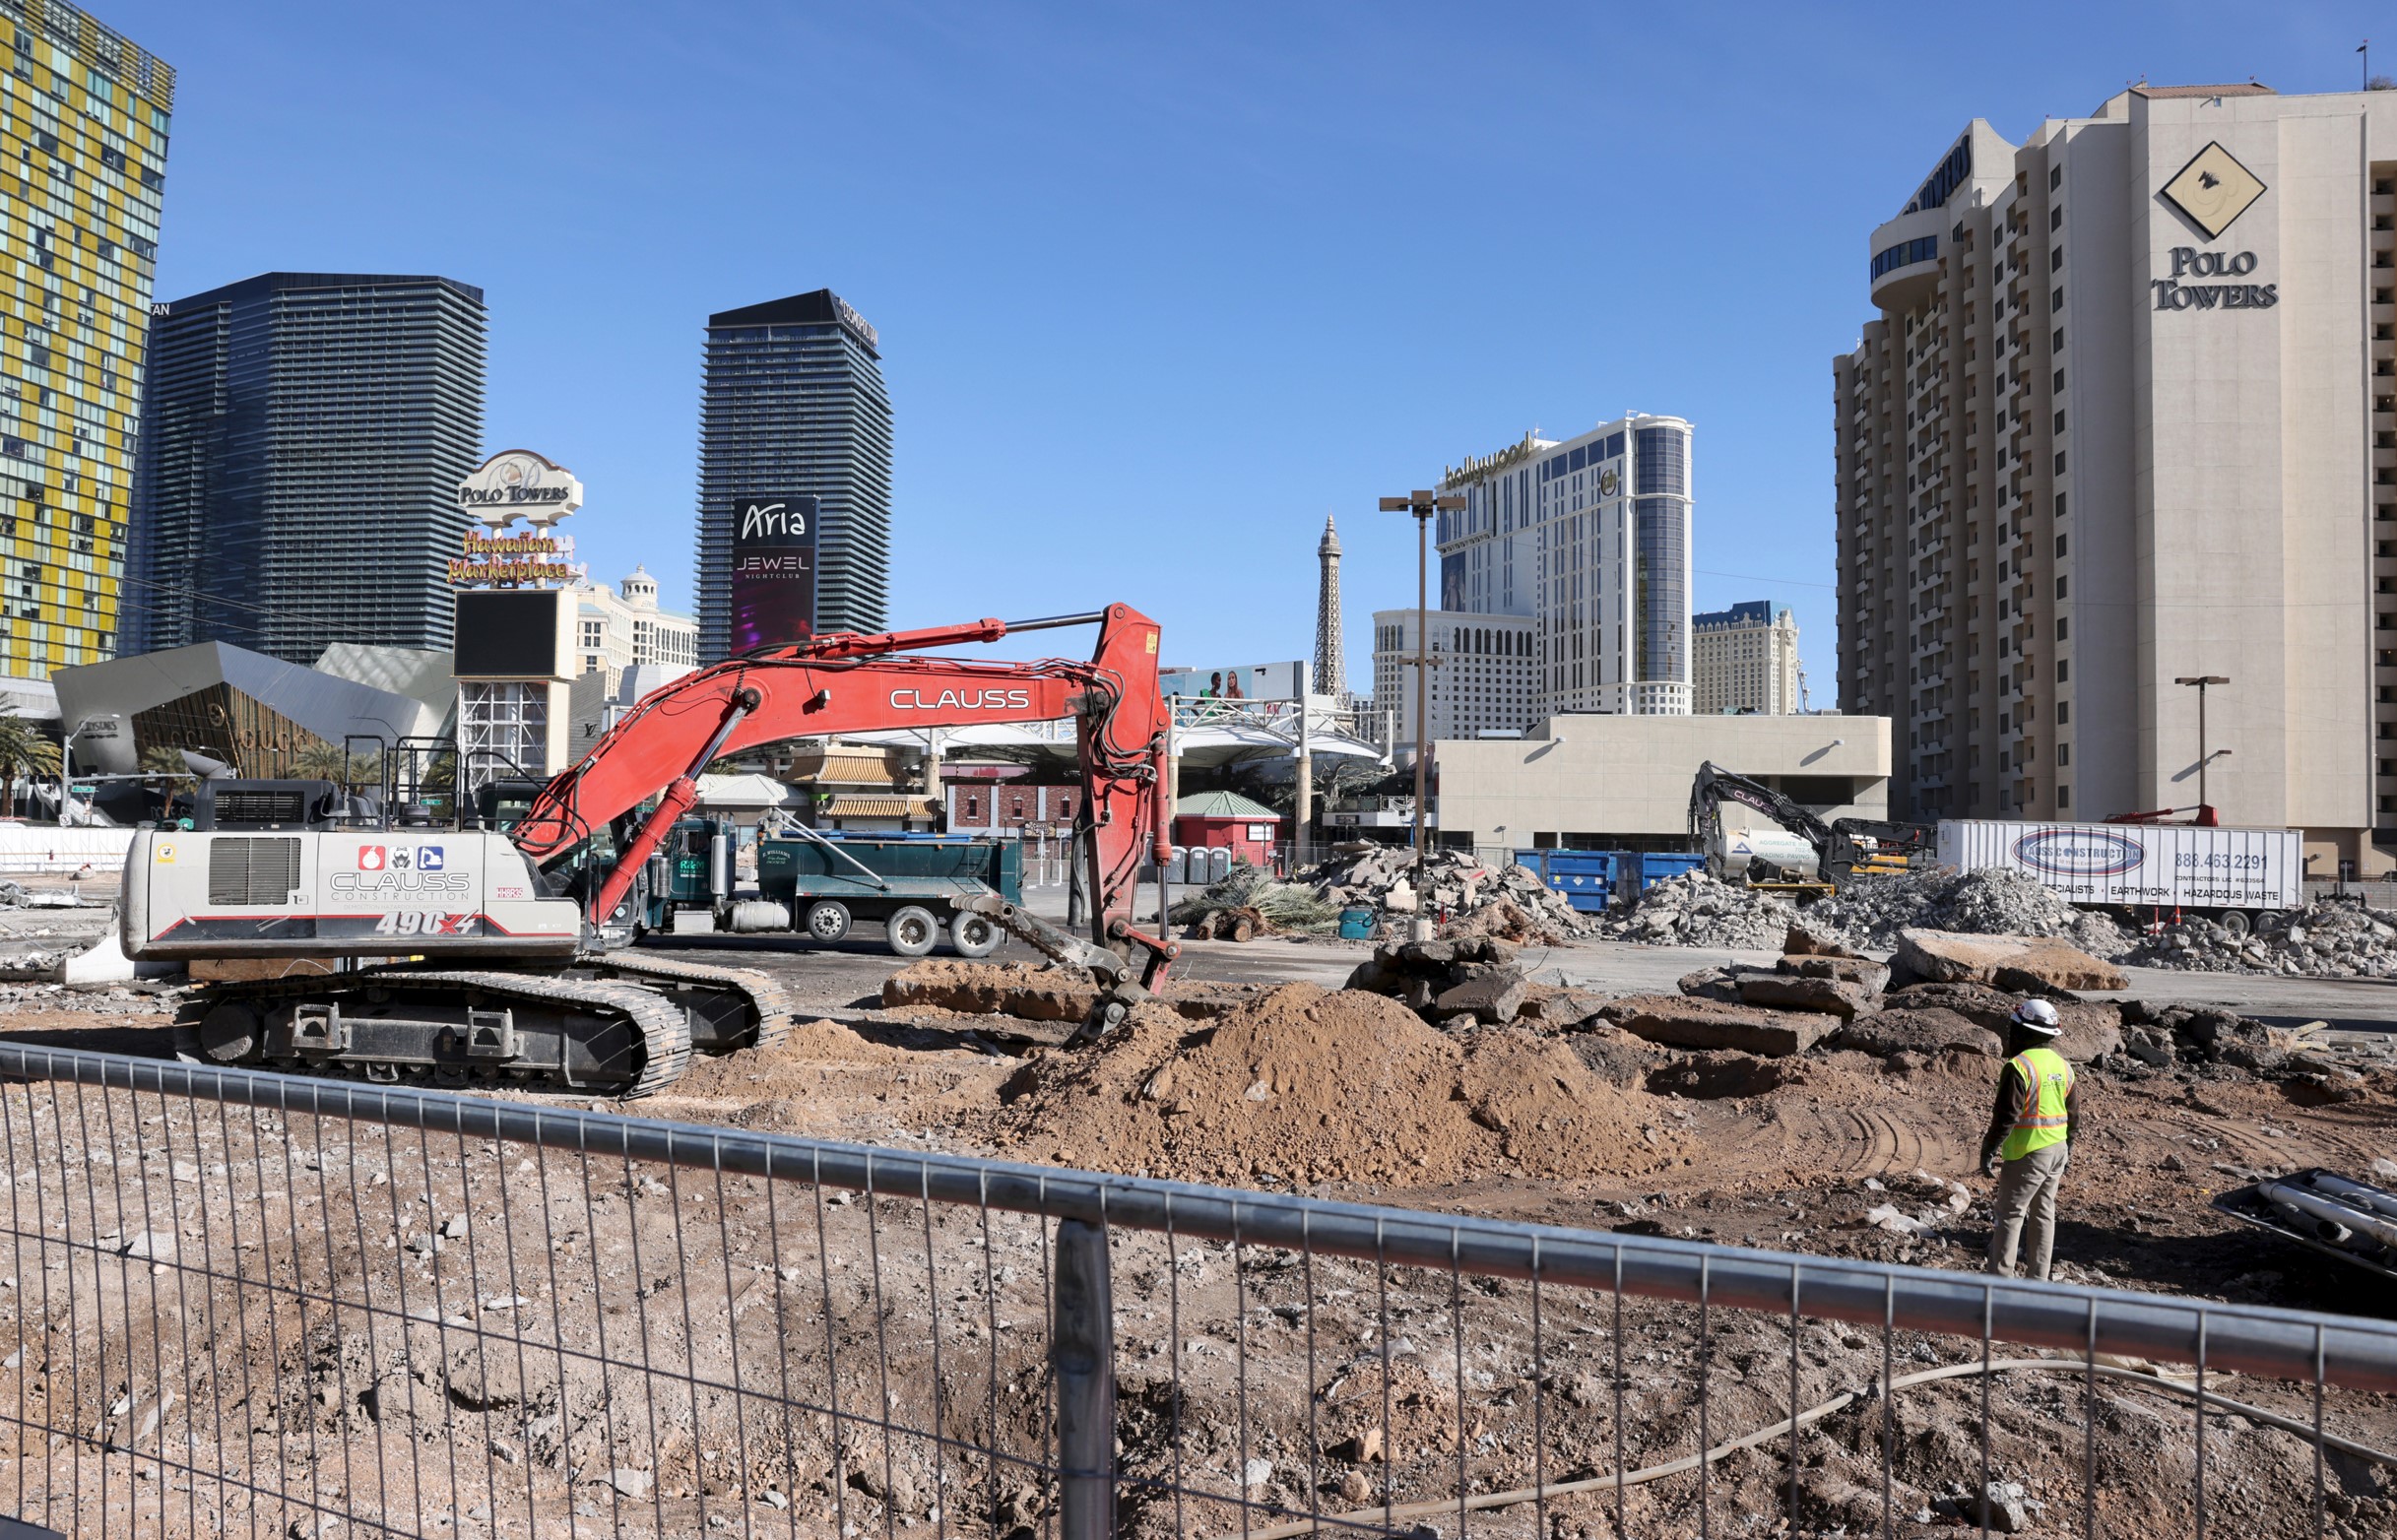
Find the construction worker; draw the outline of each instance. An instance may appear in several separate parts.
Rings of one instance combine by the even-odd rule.
[[[2071,1066],[2052,1047],[2063,1030],[2058,1013],[2048,1000],[2027,999],[2011,1016],[2006,1047],[2009,1057],[2000,1075],[1992,1117],[1981,1147],[1980,1168],[1998,1175],[1987,1270],[2001,1277],[2015,1277],[2019,1245],[2028,1273],[2042,1280],[2049,1276],[2057,1193],[2069,1160],[2075,1114],[2075,1077]]]

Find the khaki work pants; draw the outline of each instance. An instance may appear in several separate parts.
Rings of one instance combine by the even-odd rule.
[[[1987,1270],[2001,1277],[2015,1277],[2019,1244],[2027,1273],[2041,1280],[2049,1278],[2056,1204],[2061,1179],[2069,1163],[2069,1142],[2059,1142],[2002,1163],[1993,1206],[1994,1216]]]

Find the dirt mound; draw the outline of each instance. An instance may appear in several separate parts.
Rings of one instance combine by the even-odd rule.
[[[1499,1028],[1457,1039],[1433,1029],[1396,1001],[1367,993],[1291,984],[1226,1015],[1211,1032],[1150,1006],[1137,1011],[1126,1032],[1098,1054],[1048,1054],[1034,1059],[1009,1082],[989,1132],[995,1141],[1035,1158],[1193,1180],[1384,1181],[1404,1185],[1453,1183],[1516,1164],[1525,1173],[1562,1177],[1627,1176],[1654,1171],[1679,1159],[1679,1140],[1653,1127],[1640,1101],[1594,1076],[1568,1045]]]
[[[782,1044],[760,1057],[782,1060],[886,1063],[907,1062],[921,1057],[908,1051],[867,1039],[840,1022],[821,1018],[793,1026]]]
[[[886,978],[881,991],[882,1005],[892,1009],[931,1007],[965,1014],[1011,1016],[1021,1020],[1079,1022],[1091,1013],[1099,989],[1084,970],[1017,963],[1002,964],[926,957]],[[1260,986],[1175,980],[1164,985],[1164,998],[1178,1013],[1193,1019],[1209,1019],[1262,992]]]

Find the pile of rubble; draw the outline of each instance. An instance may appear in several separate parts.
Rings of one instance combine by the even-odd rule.
[[[1370,908],[1379,922],[1393,917],[1430,916],[1447,936],[1494,936],[1508,942],[1560,945],[1590,932],[1587,921],[1531,870],[1512,863],[1492,866],[1466,851],[1437,850],[1426,853],[1421,888],[1416,884],[1413,850],[1361,843],[1338,847],[1330,860],[1296,873],[1295,881],[1312,885],[1314,897],[1333,909]]]
[[[2316,899],[2299,910],[2260,915],[2250,935],[2237,937],[2208,918],[2190,917],[2147,934],[2123,960],[2131,964],[2219,972],[2272,973],[2317,977],[2397,977],[2397,929],[2358,903]]]
[[[1859,876],[1807,911],[1809,929],[1842,936],[1851,945],[1876,950],[1895,950],[1902,930],[1921,929],[1964,933],[2065,937],[2080,949],[2102,958],[2119,957],[2129,944],[2111,919],[2076,908],[2024,872],[2001,868],[1960,872],[1950,866],[1901,874]]]
[[[2150,1006],[2133,999],[2121,1007],[2124,1063],[2113,1065],[2137,1074],[2136,1064],[2159,1070],[2228,1064],[2263,1075],[2332,1073],[2345,1061],[2368,1059],[2379,1044],[2362,1045],[2366,1054],[2344,1053],[2340,1040],[2357,1034],[2333,1034],[2320,1021],[2291,1028],[2266,1025],[2226,1009],[2177,1005]]]
[[[2051,938],[1967,936],[1910,930],[1892,965],[1876,962],[1803,929],[1789,929],[1782,955],[1773,967],[1728,966],[1702,970],[1682,978],[1677,995],[1634,995],[1607,1003],[1598,1016],[1652,1043],[1692,1051],[1727,1050],[1773,1058],[1802,1055],[1817,1047],[1850,1049],[1886,1058],[1906,1052],[1926,1055],[1952,1049],[1991,1056],[2001,1054],[2005,1021],[2027,993],[2056,1000],[2067,1028],[2059,1050],[2075,1059],[2096,1059],[2120,1048],[2117,1007],[2080,1002],[2066,985],[2104,983],[2108,966]]]
[[[1762,949],[1776,945],[1797,918],[1796,906],[1779,895],[1717,880],[1702,870],[1693,870],[1652,883],[1630,904],[1619,904],[1598,921],[1598,933],[1610,938],[1658,945]]]
[[[1526,975],[1514,945],[1487,937],[1473,937],[1383,945],[1353,971],[1343,987],[1393,997],[1434,1025],[1505,1024],[1519,1021],[1543,1025],[1561,1025],[1591,1016],[1605,1003],[1605,995],[1572,988],[1532,982]]]

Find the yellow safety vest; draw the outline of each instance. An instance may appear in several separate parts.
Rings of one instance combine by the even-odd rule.
[[[2036,1151],[2065,1141],[2068,1136],[2068,1101],[2073,1085],[2073,1072],[2066,1059],[2049,1048],[2032,1048],[2010,1060],[2034,1092],[2022,1114],[2014,1122],[2001,1146],[2002,1159],[2016,1161]]]

